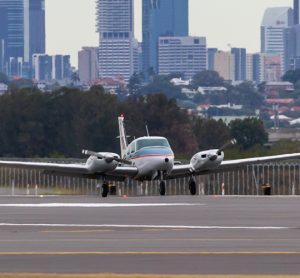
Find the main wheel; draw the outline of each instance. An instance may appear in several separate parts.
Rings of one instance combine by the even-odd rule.
[[[165,196],[166,192],[166,185],[164,181],[161,181],[160,184],[160,188],[159,192],[161,196]]]
[[[109,189],[109,185],[106,183],[105,182],[102,186],[102,197],[105,198],[108,196]]]
[[[189,186],[190,194],[192,195],[196,195],[196,183],[192,178],[189,182]]]

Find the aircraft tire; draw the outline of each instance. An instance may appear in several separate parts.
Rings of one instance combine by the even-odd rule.
[[[161,181],[160,184],[159,192],[161,196],[165,196],[166,194],[166,183],[163,181]]]
[[[105,183],[102,185],[102,197],[105,198],[108,196],[109,189],[109,185]]]
[[[189,186],[190,194],[194,196],[195,194],[196,196],[196,182],[194,180],[190,180],[189,182]]]

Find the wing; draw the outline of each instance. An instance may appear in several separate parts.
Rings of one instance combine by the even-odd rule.
[[[287,160],[300,159],[300,153],[295,153],[293,154],[288,154],[272,156],[261,157],[257,157],[244,159],[231,160],[223,161],[220,166],[214,169],[209,169],[201,170],[194,172],[190,164],[182,165],[175,165],[171,173],[167,178],[170,179],[185,177],[193,175],[203,175],[220,172],[226,171],[231,169],[235,169],[242,168],[248,165],[264,163],[280,161]]]
[[[84,163],[73,164],[55,163],[26,162],[14,161],[0,161],[0,167],[8,167],[15,168],[32,169],[41,170],[45,174],[55,175],[62,176],[67,176],[87,178],[96,179],[102,176],[106,176],[108,180],[123,180],[127,177],[132,178],[137,175],[138,171],[136,167],[122,166],[117,167],[116,169],[110,172],[104,172],[106,173],[101,172],[91,173],[87,167]]]

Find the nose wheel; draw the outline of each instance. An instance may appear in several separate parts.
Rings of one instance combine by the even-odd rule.
[[[166,185],[165,181],[160,181],[159,190],[159,192],[161,196],[165,196],[166,192]]]
[[[192,177],[189,181],[189,188],[190,194],[194,196],[195,194],[196,196],[196,183],[194,179]]]

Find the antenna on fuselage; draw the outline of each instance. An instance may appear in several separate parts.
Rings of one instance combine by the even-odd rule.
[[[146,124],[145,126],[146,128],[147,137],[151,137],[150,136],[147,123]]]

